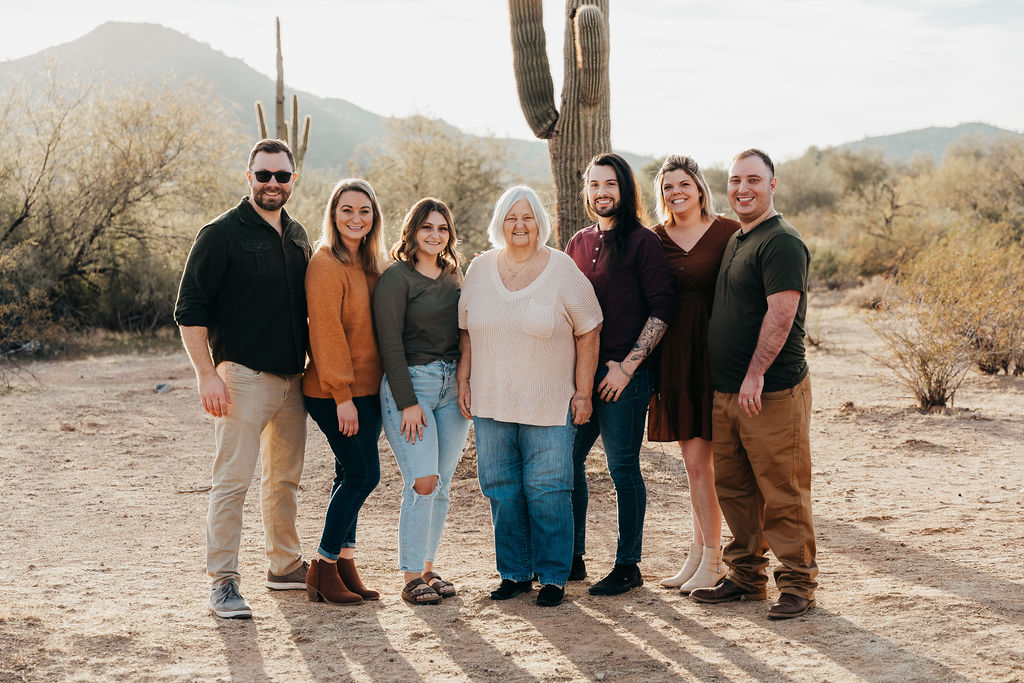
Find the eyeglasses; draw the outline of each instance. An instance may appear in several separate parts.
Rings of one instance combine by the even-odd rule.
[[[293,172],[285,171],[273,171],[261,170],[255,171],[250,169],[250,171],[259,183],[268,183],[273,176],[279,184],[287,184],[292,178],[294,174]]]

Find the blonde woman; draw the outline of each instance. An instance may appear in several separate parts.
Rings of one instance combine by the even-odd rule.
[[[678,588],[686,595],[696,588],[714,586],[725,574],[720,544],[722,515],[716,494],[711,439],[712,391],[708,350],[708,329],[717,276],[727,241],[740,228],[737,222],[714,213],[712,193],[697,163],[688,156],[672,155],[667,158],[657,173],[654,184],[658,214],[662,222],[653,230],[660,239],[671,267],[676,293],[676,315],[661,344],[660,377],[650,404],[647,437],[650,441],[675,441],[679,443],[689,484],[693,524],[693,537],[686,560],[677,574],[660,582],[663,587]]]
[[[439,199],[428,197],[416,202],[404,218],[401,235],[390,251],[394,263],[382,274],[374,293],[374,318],[386,375],[379,389],[384,428],[404,481],[399,526],[399,568],[404,574],[403,599],[412,604],[432,604],[456,594],[455,586],[434,571],[434,562],[449,507],[449,485],[464,448],[470,423],[459,411],[455,375],[460,356],[457,312],[462,280],[458,264],[456,227],[449,207]]]
[[[349,179],[339,182],[332,193],[325,212],[322,237],[308,267],[305,282],[308,306],[310,359],[302,382],[306,408],[325,436],[335,456],[335,477],[317,556],[310,564],[306,580],[309,601],[350,604],[379,599],[379,593],[365,588],[354,564],[356,522],[363,502],[379,481],[380,471],[377,443],[382,427],[378,394],[382,375],[382,366],[371,319],[371,295],[386,261],[383,249],[381,210],[371,186],[365,180]]]

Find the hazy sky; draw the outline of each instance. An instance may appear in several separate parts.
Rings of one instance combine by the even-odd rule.
[[[1024,0],[845,0],[841,2],[765,1],[611,0],[610,21],[611,50],[612,137],[615,147],[646,154],[689,153],[705,164],[725,161],[737,150],[756,144],[782,159],[798,155],[809,145],[823,146],[915,128],[982,121],[1020,132],[1024,127]],[[0,60],[17,58],[78,37],[109,20],[160,23],[191,36],[274,77],[273,17],[280,13],[287,84],[319,95],[343,98],[383,115],[427,114],[440,117],[468,131],[532,138],[518,105],[512,67],[506,0],[246,0],[177,0],[173,3],[126,0],[84,2],[0,0]],[[560,92],[564,2],[547,0],[545,8],[549,57]]]

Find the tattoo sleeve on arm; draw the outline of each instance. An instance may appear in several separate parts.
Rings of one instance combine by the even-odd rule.
[[[650,354],[660,341],[666,332],[668,324],[655,317],[650,317],[645,324],[634,346],[623,363],[628,365],[626,372],[632,373]]]

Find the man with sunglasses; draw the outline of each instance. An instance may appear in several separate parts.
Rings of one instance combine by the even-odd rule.
[[[209,607],[219,618],[250,618],[251,610],[239,593],[238,551],[240,543],[243,503],[257,462],[262,452],[261,502],[269,567],[265,586],[274,590],[305,589],[306,562],[302,561],[296,525],[297,491],[303,464],[306,424],[300,381],[306,353],[307,321],[304,280],[311,250],[305,229],[283,209],[295,184],[294,156],[284,141],[263,139],[250,152],[246,177],[252,193],[199,231],[186,262],[174,315],[197,377],[203,409],[214,417],[216,449],[207,521],[207,571],[213,582]]]

